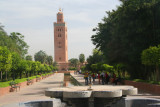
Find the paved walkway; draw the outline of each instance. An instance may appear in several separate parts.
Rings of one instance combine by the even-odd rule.
[[[28,87],[23,88],[19,91],[10,93],[6,95],[0,97],[0,106],[13,103],[24,102],[28,101],[41,100],[46,100],[51,98],[47,97],[46,97],[44,93],[46,89],[54,87],[60,87],[64,84],[62,84],[64,78],[64,74],[62,73],[55,73],[55,74],[45,79],[40,81],[40,82],[35,83],[32,85],[26,86]]]
[[[133,96],[126,96],[129,98],[155,98],[160,99],[160,95],[153,94],[151,93],[147,93],[140,90],[138,90],[138,94]],[[72,72],[72,77],[73,75],[75,79],[83,85],[85,85],[85,83],[84,76],[80,74],[73,74]],[[95,83],[92,84],[95,85],[102,85],[98,83],[98,79],[95,79]],[[92,79],[92,81],[93,81],[93,80]]]

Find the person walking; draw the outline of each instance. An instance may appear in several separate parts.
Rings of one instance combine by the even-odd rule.
[[[105,82],[107,85],[109,81],[109,77],[107,71],[105,74]]]
[[[89,84],[91,84],[91,73],[89,73]]]
[[[95,73],[92,74],[93,82],[95,82]]]
[[[99,85],[100,83],[100,78],[101,80],[100,75],[100,71],[98,74]]]
[[[112,83],[117,84],[116,81],[116,75],[113,71],[113,79]]]
[[[88,85],[88,72],[86,72],[84,76],[85,80],[85,85]]]
[[[105,76],[105,73],[103,72],[101,73],[102,85],[104,85],[104,82],[105,78],[104,80]]]

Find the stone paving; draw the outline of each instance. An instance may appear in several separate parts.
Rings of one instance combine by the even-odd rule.
[[[140,90],[138,90],[138,94],[137,95],[127,96],[129,98],[153,98],[160,99],[160,95],[156,95],[151,93],[144,92]],[[81,83],[82,85],[86,85],[85,84],[84,76],[80,74],[76,74],[72,73],[71,75],[76,79],[77,79],[77,81]],[[93,85],[102,85],[98,83],[98,79],[95,79],[95,83],[94,81]],[[93,80],[92,79],[92,81],[93,81]]]
[[[45,94],[44,94],[46,89],[56,87],[62,87],[63,85],[64,74],[62,73],[55,73],[55,74],[45,79],[40,81],[40,82],[35,83],[32,85],[26,86],[28,87],[23,88],[19,91],[10,93],[6,95],[0,97],[0,106],[14,103],[23,102],[29,101],[42,100],[47,100],[51,98],[45,96]]]

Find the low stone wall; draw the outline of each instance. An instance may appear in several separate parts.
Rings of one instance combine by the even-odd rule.
[[[10,88],[12,87],[9,86],[7,87],[0,88],[0,96],[2,96],[9,93],[10,92]]]
[[[147,92],[150,92],[156,94],[160,94],[160,85],[152,84],[140,82],[131,81],[127,80],[124,80],[124,84],[127,85],[131,85],[139,89],[140,90]]]
[[[4,87],[0,88],[0,96],[6,95],[7,94],[11,92],[11,86],[7,86],[9,87]],[[28,84],[27,86],[27,81],[19,83],[20,84],[20,88],[26,88],[24,87],[29,86]],[[40,81],[36,81],[36,77],[35,79],[32,79],[33,83],[38,82]],[[39,77],[41,78],[41,80],[46,78]],[[48,76],[54,75],[52,74]],[[20,90],[18,89],[17,89],[18,91]]]

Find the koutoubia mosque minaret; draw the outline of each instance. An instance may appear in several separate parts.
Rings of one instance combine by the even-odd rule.
[[[63,13],[61,9],[59,9],[59,12],[57,14],[57,22],[54,22],[54,56],[55,54],[54,59],[58,64],[59,66],[59,70],[67,70],[68,68],[68,48],[67,33],[67,26],[65,22],[64,23],[64,18]]]

